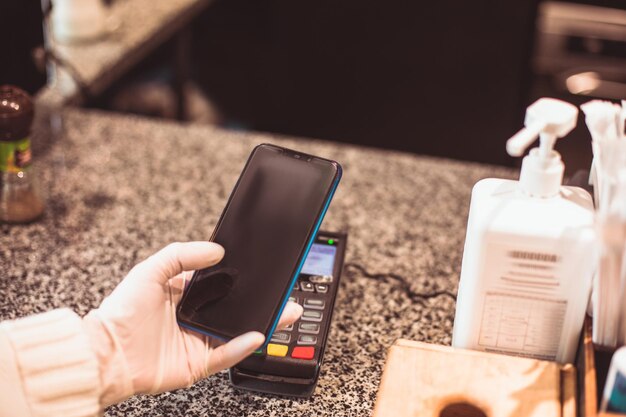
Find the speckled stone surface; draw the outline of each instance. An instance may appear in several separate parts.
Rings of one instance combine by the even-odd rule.
[[[310,400],[296,400],[237,391],[229,385],[226,373],[217,374],[189,388],[156,396],[135,397],[106,411],[107,416],[365,416],[371,413],[388,347],[399,337],[449,345],[471,186],[479,179],[490,176],[512,177],[514,172],[506,169],[324,142],[227,131],[204,126],[193,126],[93,111],[67,109],[50,124],[47,118],[39,121],[35,137],[37,165],[49,204],[43,220],[27,226],[0,226],[0,319],[10,319],[65,306],[83,314],[100,303],[134,264],[169,242],[208,238],[251,149],[258,143],[269,142],[338,160],[344,166],[344,177],[322,227],[327,230],[346,231],[349,235],[346,262],[327,349],[316,393]]]

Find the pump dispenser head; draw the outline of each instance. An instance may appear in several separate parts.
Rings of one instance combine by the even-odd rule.
[[[578,111],[575,106],[560,100],[549,98],[541,98],[527,108],[525,120],[525,127],[508,140],[506,145],[507,151],[511,156],[521,156],[525,151],[539,136],[540,140],[540,146],[531,150],[529,154],[523,159],[519,182],[522,190],[531,196],[542,197],[550,197],[558,194],[562,182],[564,167],[559,154],[553,150],[556,140],[566,135],[576,126]]]

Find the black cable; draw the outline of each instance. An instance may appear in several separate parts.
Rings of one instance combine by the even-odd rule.
[[[361,265],[353,263],[347,263],[343,266],[347,269],[351,268],[358,271],[366,278],[376,280],[390,280],[395,281],[410,300],[426,307],[425,300],[442,296],[446,296],[455,301],[457,296],[446,290],[443,290],[426,293],[418,293],[412,290],[410,285],[404,277],[393,273],[372,273],[368,271]]]

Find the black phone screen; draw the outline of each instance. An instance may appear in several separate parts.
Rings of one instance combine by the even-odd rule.
[[[267,336],[276,320],[284,300],[292,289],[290,284],[300,265],[308,244],[316,230],[340,175],[339,165],[335,162],[269,145],[259,145],[253,151],[216,227],[212,240],[225,247],[225,256],[219,264],[196,272],[179,306],[178,318],[181,323],[220,337],[232,338],[248,331],[259,331]]]

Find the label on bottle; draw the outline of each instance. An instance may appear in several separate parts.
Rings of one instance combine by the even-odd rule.
[[[487,289],[483,304],[478,344],[486,351],[518,355],[545,360],[555,360],[558,352],[567,308],[567,300],[563,295],[559,278],[561,271],[561,256],[553,251],[526,250],[510,244],[490,242],[486,248],[490,258],[484,262],[483,277]]]
[[[0,141],[0,172],[9,172],[16,173],[25,170],[30,165],[32,157],[31,155],[30,138],[27,137],[17,141],[4,142],[6,141]]]

